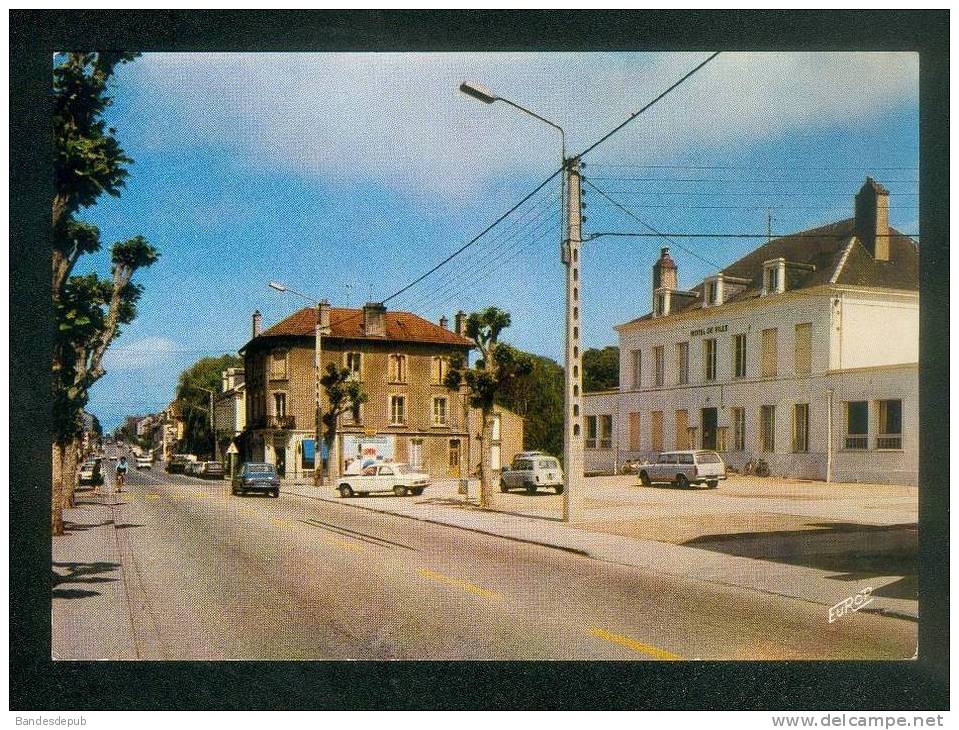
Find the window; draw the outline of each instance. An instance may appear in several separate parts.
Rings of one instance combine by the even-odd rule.
[[[445,397],[442,396],[433,398],[433,426],[447,426],[447,415],[448,399]]]
[[[734,377],[743,379],[746,375],[746,334],[739,334],[734,336]]]
[[[689,448],[689,443],[688,410],[677,410],[675,414],[675,423],[676,431],[675,438],[676,450],[685,450]]]
[[[459,439],[450,439],[449,443],[448,462],[448,473],[455,476],[460,474],[460,458],[461,448]]]
[[[705,302],[707,306],[716,304],[717,284],[715,281],[707,281],[705,285]]]
[[[868,449],[868,401],[857,401],[855,402],[846,402],[845,406],[846,418],[846,432],[844,448],[853,450]]]
[[[651,413],[651,446],[652,450],[658,452],[662,451],[663,447],[662,431],[663,425],[663,411],[655,411]]]
[[[812,323],[803,323],[795,325],[795,344],[794,351],[795,373],[798,375],[808,375],[811,371],[811,345]]]
[[[762,405],[760,413],[760,451],[768,453],[775,452],[775,406],[771,405]]]
[[[586,431],[585,448],[596,448],[597,440],[597,416],[586,416]]]
[[[677,383],[681,385],[688,384],[689,380],[689,342],[681,342],[676,344],[678,378]]]
[[[879,401],[879,431],[876,444],[876,449],[902,449],[902,400],[896,399]]]
[[[601,415],[599,419],[599,448],[606,449],[610,449],[612,446],[612,434],[613,426],[612,415]]]
[[[355,352],[347,352],[345,355],[345,366],[350,372],[352,380],[360,380],[362,376],[362,358],[361,353]]]
[[[276,350],[271,353],[270,360],[270,379],[286,379],[288,376],[287,372],[288,350]]]
[[[793,441],[792,446],[793,452],[801,453],[809,450],[808,436],[809,428],[809,404],[801,403],[803,404],[795,404],[793,410]]]
[[[363,420],[362,416],[363,412],[363,405],[359,404],[355,410],[347,409],[342,416],[342,422],[346,425],[358,425],[362,424]]]
[[[667,311],[666,296],[663,292],[656,295],[654,302],[654,316],[663,316],[668,313]]]
[[[390,382],[405,383],[407,379],[406,356],[399,354],[393,354],[389,356],[389,374]]]
[[[404,425],[406,421],[406,398],[402,395],[390,395],[390,425]]]
[[[703,341],[703,352],[704,374],[704,379],[708,381],[716,380],[716,339],[711,338]]]
[[[632,384],[633,388],[641,388],[641,383],[642,359],[642,354],[641,350],[631,350],[632,370]]]
[[[422,469],[423,463],[423,439],[419,438],[410,439],[409,459],[410,467],[415,470],[419,470]]]
[[[664,386],[664,350],[663,346],[658,346],[653,349],[654,355],[655,379],[655,386]]]
[[[286,393],[280,392],[276,392],[273,394],[274,398],[274,416],[279,419],[285,418],[287,414],[286,404]]]
[[[770,294],[779,292],[779,266],[775,264],[767,266],[764,271],[764,293]]]
[[[746,412],[744,408],[732,408],[733,434],[733,451],[745,451],[745,446],[746,416]]]
[[[629,451],[639,451],[641,448],[641,437],[640,433],[641,423],[640,412],[631,412],[629,415],[629,432],[628,436],[629,440]]]
[[[449,371],[449,357],[438,356],[433,358],[432,359],[432,379],[434,384],[443,384],[447,374]]]
[[[776,377],[778,369],[777,356],[777,329],[771,328],[762,330],[761,376],[762,377]]]

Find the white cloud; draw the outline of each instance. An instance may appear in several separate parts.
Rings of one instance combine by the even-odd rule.
[[[632,54],[564,53],[423,53],[259,54],[148,54],[125,69],[139,86],[137,115],[148,125],[128,147],[145,144],[166,149],[187,146],[215,146],[240,151],[254,167],[287,170],[350,184],[372,181],[399,190],[457,200],[507,175],[550,171],[559,165],[556,133],[501,103],[488,106],[459,94],[457,88],[462,80],[476,80],[566,127],[571,150],[580,150],[633,113],[705,57],[705,53]],[[918,105],[918,55],[907,53],[725,53],[597,152],[602,160],[663,161],[692,148],[706,155],[734,144],[752,144],[800,130],[806,133],[838,124],[853,124],[902,103]]]
[[[173,340],[162,337],[148,337],[125,342],[121,336],[107,351],[104,357],[104,367],[108,372],[126,370],[143,370],[161,368],[169,364],[169,360],[177,352],[177,345]]]

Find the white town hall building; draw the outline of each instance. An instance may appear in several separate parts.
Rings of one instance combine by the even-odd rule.
[[[765,459],[774,475],[836,481],[916,484],[918,467],[918,365],[919,307],[917,243],[888,225],[888,191],[869,177],[856,197],[854,218],[772,240],[687,291],[678,289],[678,269],[666,248],[652,270],[651,313],[616,327],[620,349],[619,388],[584,395],[586,473],[612,473],[626,460],[651,459],[661,450],[700,448],[718,450],[731,467],[739,469],[750,459]]]

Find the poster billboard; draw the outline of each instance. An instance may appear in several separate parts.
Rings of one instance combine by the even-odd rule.
[[[386,462],[393,461],[395,457],[395,436],[391,435],[368,436],[361,434],[346,434],[342,436],[343,445],[344,473],[352,473],[351,469],[358,469],[375,462]]]

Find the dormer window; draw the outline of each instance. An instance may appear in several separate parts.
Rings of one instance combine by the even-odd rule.
[[[763,275],[763,296],[782,293],[785,291],[785,259],[780,258],[764,262]]]
[[[667,316],[670,312],[671,296],[671,291],[668,289],[656,289],[654,293],[653,317]]]
[[[719,274],[715,277],[705,280],[704,285],[704,291],[703,306],[708,307],[722,304],[724,299],[723,275]]]

